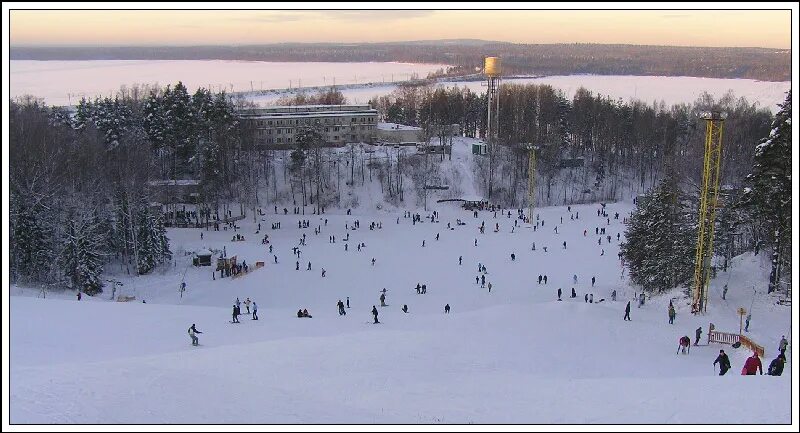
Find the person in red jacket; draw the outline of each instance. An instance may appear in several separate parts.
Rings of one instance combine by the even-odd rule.
[[[748,358],[742,370],[742,375],[755,375],[757,370],[763,376],[762,364],[756,352],[754,352],[752,356]]]

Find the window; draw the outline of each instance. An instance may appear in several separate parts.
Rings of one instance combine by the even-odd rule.
[[[277,143],[282,143],[282,140],[279,136],[276,140]]]
[[[272,135],[273,131],[272,129],[268,129],[267,132],[268,135]]]
[[[334,135],[334,140],[337,141],[339,141],[339,137],[337,134],[335,137]]]
[[[351,139],[354,140],[356,140],[356,136],[354,133],[352,136],[351,134]]]
[[[269,126],[273,125],[273,121],[269,120],[271,121],[268,121],[268,125],[271,125]]]
[[[335,132],[338,132],[339,131],[339,127],[337,126],[333,128]]]
[[[330,128],[328,127],[326,127],[325,130],[325,132],[330,132]]]

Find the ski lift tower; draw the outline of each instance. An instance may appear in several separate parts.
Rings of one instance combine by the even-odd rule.
[[[493,188],[494,158],[494,148],[497,142],[499,123],[499,94],[498,94],[500,82],[501,69],[501,59],[498,57],[486,57],[484,64],[484,73],[487,78],[487,114],[488,112],[486,138],[489,157],[489,184],[488,199],[491,200]]]
[[[713,255],[714,227],[715,216],[718,205],[720,174],[720,168],[722,156],[723,123],[727,116],[726,114],[718,111],[700,113],[700,117],[706,121],[706,130],[702,184],[701,182],[699,217],[694,276],[693,283],[693,295],[692,312],[696,314],[707,311],[708,295],[708,286],[710,278],[710,266]]]

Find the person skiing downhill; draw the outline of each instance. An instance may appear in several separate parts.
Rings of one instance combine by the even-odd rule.
[[[702,326],[700,327],[698,327],[696,331],[696,336],[694,346],[698,346],[702,333]]]
[[[629,300],[625,308],[625,315],[623,320],[631,321],[630,316],[630,302]]]
[[[730,361],[727,355],[724,350],[720,350],[720,353],[713,363],[715,365],[719,362],[720,368],[719,376],[723,376],[729,370],[731,366]]]
[[[198,346],[199,344],[199,340],[197,336],[195,335],[203,332],[197,330],[195,324],[191,324],[193,325],[188,329],[188,333],[190,336],[192,341],[192,345],[194,346]]]

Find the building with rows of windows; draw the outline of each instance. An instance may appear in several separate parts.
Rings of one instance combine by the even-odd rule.
[[[293,146],[297,132],[306,127],[314,127],[320,131],[327,145],[332,146],[340,146],[347,143],[356,142],[372,143],[375,139],[378,116],[377,111],[368,105],[304,105],[302,106],[281,106],[252,109],[242,109],[237,112],[240,121],[245,123],[252,131],[255,142],[258,147],[275,148],[287,148]]]

